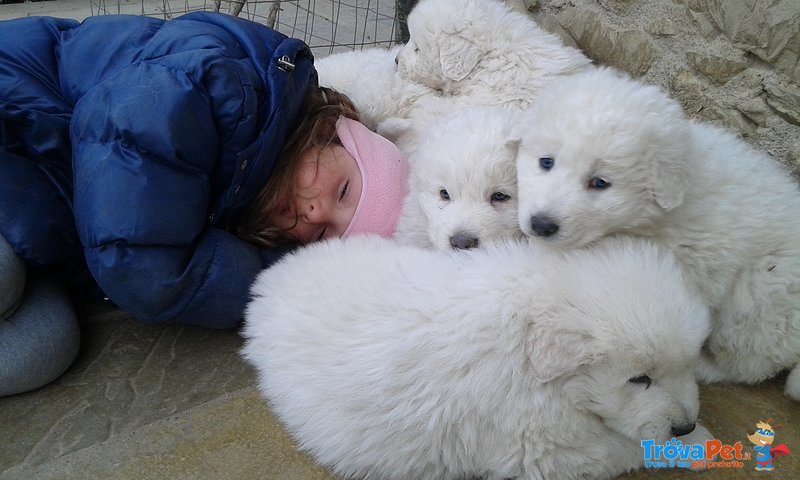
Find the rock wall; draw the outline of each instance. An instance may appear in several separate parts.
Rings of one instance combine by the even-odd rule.
[[[735,130],[750,143],[791,167],[796,174],[800,174],[800,0],[509,0],[510,4],[526,9],[544,29],[559,34],[565,42],[581,49],[597,63],[620,68],[649,83],[662,86],[681,102],[689,116]]]

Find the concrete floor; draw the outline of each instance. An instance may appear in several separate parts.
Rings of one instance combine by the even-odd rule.
[[[115,309],[97,304],[82,314],[83,347],[74,365],[57,382],[33,392],[0,399],[0,480],[54,479],[213,479],[318,480],[331,479],[324,469],[298,451],[256,390],[254,371],[237,355],[243,341],[236,331],[212,331],[182,326],[145,326]],[[696,476],[702,479],[800,479],[800,403],[790,401],[781,394],[783,377],[756,387],[715,385],[701,388],[701,419],[723,443],[743,442],[744,451],[751,451],[745,436],[758,420],[774,418],[773,424],[784,426],[777,430],[777,442],[787,444],[794,453],[776,460],[776,471],[757,474],[750,459],[741,469],[717,469],[698,474],[677,470],[643,471],[624,478],[684,479]]]

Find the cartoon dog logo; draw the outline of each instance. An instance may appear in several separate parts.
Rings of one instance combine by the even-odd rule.
[[[748,440],[753,444],[756,451],[756,462],[755,471],[769,471],[773,470],[773,459],[783,455],[787,455],[791,452],[785,444],[773,445],[775,438],[775,432],[772,426],[768,423],[771,419],[766,422],[760,421],[756,423],[756,431],[751,435],[747,435]]]

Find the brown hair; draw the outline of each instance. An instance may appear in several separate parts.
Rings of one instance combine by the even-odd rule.
[[[341,145],[336,134],[336,122],[341,115],[358,121],[359,117],[356,107],[347,96],[328,88],[312,86],[307,90],[299,116],[296,129],[288,136],[269,179],[257,196],[234,220],[229,230],[243,240],[256,245],[271,248],[298,244],[297,240],[288,234],[286,230],[274,225],[273,218],[283,202],[294,195],[293,183],[299,164],[297,160],[304,153],[312,149],[321,149],[333,143]]]

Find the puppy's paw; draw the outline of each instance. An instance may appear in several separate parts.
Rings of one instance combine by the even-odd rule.
[[[684,436],[679,437],[683,444],[705,444],[707,440],[712,440],[715,438],[711,433],[706,427],[701,424],[697,423],[694,430],[690,433]]]
[[[708,440],[712,440],[715,438],[706,427],[698,423],[696,426],[694,431],[686,435],[678,438],[683,445],[701,445],[705,446]],[[689,469],[695,471],[702,471],[707,469],[707,461],[712,461],[716,459],[717,455],[713,456],[715,457],[702,462],[691,462],[691,466],[687,467]]]

